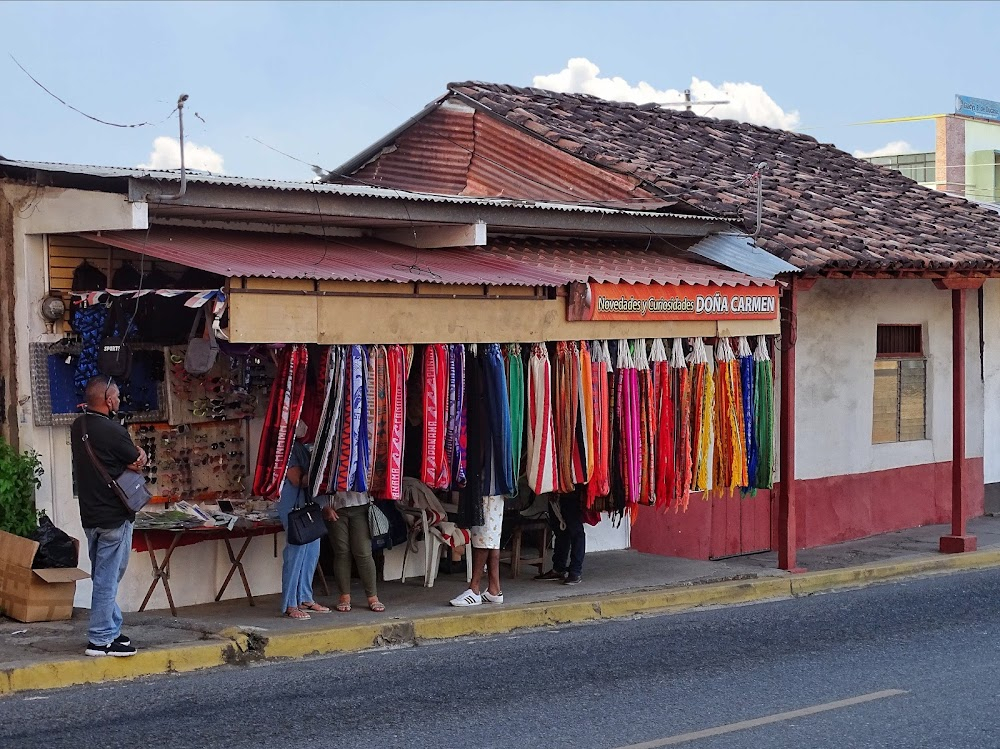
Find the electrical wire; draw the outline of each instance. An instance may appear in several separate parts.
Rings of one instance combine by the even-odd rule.
[[[150,126],[155,126],[163,123],[170,119],[177,110],[176,106],[165,118],[157,122],[144,122],[125,124],[112,122],[89,114],[68,103],[45,86],[37,79],[11,54],[8,54],[14,63],[39,87],[51,97],[68,108],[84,117],[100,124],[120,128],[136,128]]]

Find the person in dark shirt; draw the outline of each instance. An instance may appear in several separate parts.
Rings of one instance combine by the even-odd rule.
[[[140,470],[146,465],[147,457],[144,451],[134,445],[127,430],[117,419],[119,403],[119,388],[111,377],[99,374],[87,383],[85,412],[75,420],[71,428],[71,446],[82,524],[88,541],[93,591],[88,632],[88,643],[85,653],[90,656],[128,656],[136,654],[136,649],[121,631],[122,613],[116,600],[119,583],[126,570],[131,550],[134,515],[105,481],[84,446],[84,434],[95,455],[112,479],[117,478],[125,469]]]

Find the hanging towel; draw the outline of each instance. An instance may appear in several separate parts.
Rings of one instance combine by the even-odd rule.
[[[610,492],[610,427],[609,376],[611,369],[610,356],[607,351],[605,343],[598,341],[593,343],[591,356],[592,388],[591,406],[592,416],[591,420],[593,469],[591,479],[587,486],[586,502],[588,509],[593,507],[597,498],[607,496]]]
[[[653,460],[652,482],[655,507],[666,510],[674,501],[675,422],[671,386],[672,380],[670,364],[662,339],[657,338],[652,344],[650,357],[653,394],[652,402]]]
[[[529,486],[535,494],[549,493],[555,490],[557,479],[557,469],[553,415],[551,368],[547,350],[544,343],[537,343],[532,345],[532,350],[528,365],[527,397],[528,401],[528,426],[527,441],[528,463],[528,480]]]
[[[637,503],[645,505],[656,505],[654,469],[655,456],[654,419],[656,414],[653,401],[654,397],[652,374],[646,349],[646,339],[640,339],[635,342],[636,365],[638,382],[640,446],[640,488]]]
[[[752,482],[752,487],[760,489],[770,489],[773,484],[773,463],[774,455],[773,432],[774,405],[773,400],[773,367],[764,337],[759,335],[754,353],[754,438],[757,449],[757,463]]]
[[[682,340],[675,337],[672,347],[671,360],[672,392],[676,393],[675,424],[675,480],[673,496],[675,503],[675,511],[687,510],[690,490],[693,480],[693,438],[691,378],[683,350]]]
[[[579,484],[585,484],[591,481],[594,471],[594,415],[592,359],[589,345],[584,341],[580,341],[578,347],[579,392],[578,397],[579,408],[577,445],[581,448],[579,452],[574,454],[575,481]]]
[[[446,461],[445,434],[447,427],[449,354],[445,345],[435,344],[426,346],[424,353],[424,388],[423,399],[424,453],[421,480],[433,489],[448,489],[450,485],[450,469]]]
[[[450,354],[455,370],[455,391],[454,395],[455,429],[454,447],[451,452],[450,466],[451,470],[452,488],[459,489],[466,485],[467,428],[466,387],[466,370],[465,347],[461,344],[452,344],[450,348]]]

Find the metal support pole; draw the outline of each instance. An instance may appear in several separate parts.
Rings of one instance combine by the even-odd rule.
[[[792,278],[781,298],[781,367],[779,445],[780,456],[778,506],[778,565],[780,569],[791,571],[802,571],[796,564],[797,547],[795,505],[795,348],[797,308],[796,282]]]

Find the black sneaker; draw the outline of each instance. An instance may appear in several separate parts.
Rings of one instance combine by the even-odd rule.
[[[573,573],[567,575],[563,581],[563,584],[568,585],[574,585],[578,584],[582,582],[582,575],[578,574],[571,574]]]
[[[108,645],[100,646],[89,642],[85,653],[87,656],[100,657],[104,656],[125,657],[135,655],[138,650],[130,644],[126,645],[116,641]]]
[[[567,574],[554,570],[539,574],[534,577],[535,580],[546,581],[564,581]]]
[[[124,646],[131,646],[131,641],[129,637],[122,633],[118,637],[113,640],[113,642]]]

